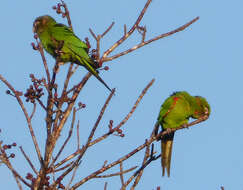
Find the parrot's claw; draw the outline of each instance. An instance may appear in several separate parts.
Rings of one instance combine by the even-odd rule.
[[[58,56],[60,56],[64,54],[64,52],[60,50],[55,50],[55,54]]]
[[[58,62],[59,66],[64,65],[66,63],[62,62]]]
[[[189,126],[187,124],[183,124],[182,127],[185,128],[189,129]]]
[[[173,132],[174,131],[170,128],[167,128],[166,130],[167,134],[169,134]]]

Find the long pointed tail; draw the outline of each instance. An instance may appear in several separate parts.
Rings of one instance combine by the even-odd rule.
[[[98,72],[93,68],[91,67],[93,66],[87,65],[89,66],[85,65],[85,68],[99,80],[109,91],[112,91],[110,88],[98,74]]]
[[[96,75],[95,75],[92,73],[106,88],[110,91],[112,91],[110,88],[103,80],[98,74]]]
[[[69,47],[69,51],[70,50],[76,55],[77,55],[78,60],[76,64],[84,66],[87,70],[97,78],[109,91],[112,91],[109,87],[98,74],[98,73],[94,67],[92,67],[92,61],[91,59],[89,60],[83,58],[78,54],[74,51],[68,46]]]
[[[85,63],[83,66],[100,81],[109,91],[112,91],[109,87],[98,74],[98,73],[89,63]]]
[[[167,172],[168,177],[170,177],[170,169],[171,161],[172,149],[173,143],[174,133],[174,132],[167,135],[163,136],[163,138],[161,140],[161,159],[162,173],[163,177],[165,174],[165,169]]]
[[[83,65],[86,69],[100,81],[109,91],[112,91],[110,88],[103,80],[98,74],[98,73],[91,65],[87,63],[88,64]]]

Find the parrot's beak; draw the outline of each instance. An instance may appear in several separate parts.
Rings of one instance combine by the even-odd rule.
[[[35,32],[36,34],[36,23],[34,23],[33,26],[32,30],[34,34]]]
[[[205,109],[205,115],[209,115],[209,111],[207,107],[203,108]]]
[[[37,32],[37,27],[39,23],[39,21],[35,21],[33,25],[33,29],[32,27],[33,33],[35,33]]]

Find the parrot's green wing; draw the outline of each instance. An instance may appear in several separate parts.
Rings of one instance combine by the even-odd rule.
[[[51,32],[50,34],[54,41],[56,41],[62,43],[62,41],[64,41],[62,45],[63,46],[61,50],[64,52],[62,56],[61,54],[61,59],[65,61],[68,60],[68,61],[72,61],[78,64],[83,66],[90,72],[102,83],[111,91],[109,87],[98,74],[98,73],[95,68],[94,61],[89,57],[88,53],[88,49],[87,45],[74,34],[71,29],[70,29],[66,26],[62,24],[56,24],[52,26]]]
[[[74,34],[71,29],[70,29],[66,26],[62,24],[56,24],[52,26],[51,25],[50,34],[50,35],[53,40],[53,42],[62,43],[63,47],[61,47],[63,52],[64,52],[62,56],[61,54],[62,59],[64,59],[67,57],[69,58],[67,59],[73,59],[73,61],[77,61],[75,59],[78,55],[80,62],[81,63],[76,63],[86,67],[86,61],[88,64],[92,64],[92,60],[90,58],[88,54],[88,49],[87,45]],[[69,57],[70,55],[72,56],[71,58]]]
[[[178,127],[188,121],[188,119],[192,114],[191,106],[189,100],[189,99],[193,97],[191,96],[186,92],[184,91],[180,92],[176,92],[166,99],[162,105],[160,111],[158,118],[158,120],[164,129],[170,128],[174,128]]]
[[[52,26],[51,35],[55,37],[56,40],[62,41],[63,39],[67,40],[73,44],[75,46],[79,48],[85,49],[85,53],[82,55],[84,56],[86,52],[87,55],[88,50],[88,46],[81,40],[76,36],[70,28],[63,24],[58,23]]]
[[[167,98],[163,104],[162,105],[159,113],[158,120],[159,122],[163,122],[163,120],[168,113],[172,106],[174,101],[172,98]]]

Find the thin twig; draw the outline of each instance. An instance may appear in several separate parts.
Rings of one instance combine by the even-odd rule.
[[[97,46],[96,51],[96,58],[99,62],[100,58],[100,45],[101,35],[99,35],[98,34],[97,39],[96,43],[97,41],[96,48]],[[101,67],[103,65],[99,64],[98,67]]]
[[[141,166],[141,168],[139,168],[139,170],[134,173],[134,176],[140,177],[138,179],[137,177],[132,187],[134,187],[135,189],[135,187],[138,183],[141,177],[141,171],[143,171],[151,162],[156,160],[160,158],[161,157],[161,153],[160,155],[156,156],[151,155],[150,159]]]
[[[33,130],[31,120],[23,103],[19,95],[12,85],[1,75],[0,76],[0,80],[14,93],[17,100],[24,114],[28,125],[29,131],[31,135],[33,143],[34,143],[35,149],[37,153],[38,158],[41,165],[42,165],[43,161],[40,151],[37,141],[36,137]]]
[[[24,151],[21,145],[20,147],[19,147],[22,153],[29,164],[32,169],[36,175],[38,175],[38,171],[36,170],[34,166],[30,160],[30,159]]]
[[[44,105],[42,101],[39,99],[37,99],[38,102],[42,108],[46,111],[47,109]]]
[[[126,185],[126,186],[131,182],[134,177],[136,177],[132,186],[131,189],[134,189],[139,182],[141,178],[141,177],[143,174],[144,169],[146,166],[146,162],[148,159],[150,155],[150,159],[152,159],[154,152],[154,147],[152,143],[151,153],[149,153],[150,149],[150,146],[147,146],[146,148],[144,157],[142,165],[140,169],[141,170],[139,170],[132,176],[127,180]],[[152,132],[150,136],[150,138],[154,136],[154,130],[152,130]]]
[[[100,61],[100,41],[111,29],[115,23],[113,21],[112,24],[100,35],[96,35],[91,28],[89,30],[91,34],[96,41],[96,59],[99,63]],[[99,67],[103,66],[101,65],[103,64],[99,64]]]
[[[65,82],[64,83],[64,87],[62,93],[62,95],[63,97],[67,89],[68,85],[69,82],[71,77],[74,72],[72,71],[73,63],[71,63],[68,70]]]
[[[102,38],[110,31],[113,26],[114,26],[115,22],[112,22],[110,26],[105,30],[106,31],[102,33],[104,34],[101,34],[101,38]]]
[[[122,186],[124,185],[124,180],[123,171],[124,173],[123,168],[123,163],[121,161],[120,166],[120,178]]]
[[[105,181],[104,190],[107,190],[107,187],[108,183],[106,182]]]
[[[133,179],[137,176],[137,177],[134,182],[133,186],[130,188],[134,188],[140,179],[142,175],[142,171],[143,171],[140,166],[140,170],[137,171],[140,171],[136,173],[131,176],[122,187],[121,189],[123,190],[127,189],[126,188]],[[145,153],[142,165],[143,166],[148,158],[149,157],[150,145],[147,145],[145,152]]]
[[[95,176],[94,178],[107,178],[116,176],[120,176],[121,175],[129,172],[137,168],[137,166],[136,166],[134,167],[133,167],[129,169],[125,170],[115,173],[104,175]]]
[[[8,165],[8,167],[11,171],[13,175],[20,190],[22,190],[23,189],[20,183],[21,180],[25,185],[27,185],[29,187],[31,187],[31,185],[27,183],[24,179],[25,178],[23,178],[15,171],[11,165]],[[20,178],[20,182],[19,180]]]
[[[34,102],[33,104],[33,108],[30,118],[31,121],[33,117],[36,110],[36,103]]]
[[[80,164],[80,162],[75,165],[73,173],[69,183],[68,184],[65,189],[66,190],[68,190],[75,177],[78,167]]]
[[[97,41],[99,39],[97,37],[91,28],[89,28],[89,30],[94,39]]]
[[[71,162],[67,164],[61,168],[60,168],[53,170],[54,172],[58,172],[63,170],[69,167],[74,164],[74,161],[71,161]]]
[[[61,0],[62,4],[62,6],[63,6],[65,11],[65,15],[67,19],[69,27],[73,30],[70,16],[69,11],[66,4],[63,0]]]
[[[124,25],[124,34],[125,36],[127,32],[127,28],[125,23]]]
[[[20,175],[13,167],[8,158],[7,153],[6,155],[5,151],[1,151],[1,154],[2,152],[0,159],[1,157],[2,163],[3,163],[7,166],[12,173],[13,176],[20,190],[22,190],[22,185],[21,187],[20,181],[22,181],[26,186],[31,187],[31,185],[25,181],[25,179],[21,176]]]
[[[80,141],[79,128],[79,122],[78,120],[77,127],[77,150],[81,149],[80,148]]]

